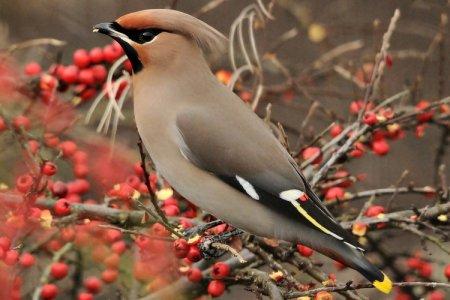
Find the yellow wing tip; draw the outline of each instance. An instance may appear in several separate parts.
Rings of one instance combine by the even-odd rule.
[[[382,281],[381,282],[377,280],[373,281],[373,284],[375,288],[382,292],[386,294],[388,294],[391,292],[393,284],[392,283],[392,282],[387,275],[383,273],[384,276]]]

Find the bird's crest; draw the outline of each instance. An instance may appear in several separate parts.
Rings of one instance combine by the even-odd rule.
[[[148,9],[124,15],[116,20],[121,26],[127,29],[140,29],[153,28],[181,34],[194,40],[201,49],[206,52],[214,53],[218,51],[222,51],[226,46],[227,38],[218,31],[204,22],[194,17],[179,11],[167,9]]]

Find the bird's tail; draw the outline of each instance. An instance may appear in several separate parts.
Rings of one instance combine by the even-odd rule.
[[[354,256],[351,262],[346,262],[348,265],[358,271],[371,282],[376,289],[386,294],[390,293],[392,286],[392,282],[387,275],[380,270],[371,263],[360,253],[358,253],[359,255]]]

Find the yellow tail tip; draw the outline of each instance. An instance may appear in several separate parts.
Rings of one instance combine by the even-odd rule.
[[[382,292],[386,294],[388,294],[391,292],[392,288],[392,282],[387,275],[383,273],[384,277],[383,276],[383,281],[380,281],[376,280],[372,282],[375,288]]]

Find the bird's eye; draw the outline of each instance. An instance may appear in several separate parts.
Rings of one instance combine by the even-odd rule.
[[[139,36],[139,42],[141,43],[145,43],[151,41],[156,36],[155,33],[154,33],[150,31],[143,31]]]

